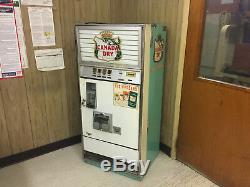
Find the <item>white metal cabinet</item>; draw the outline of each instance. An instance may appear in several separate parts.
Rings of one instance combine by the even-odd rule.
[[[83,105],[81,109],[82,113],[82,120],[83,136],[107,142],[129,148],[138,150],[139,140],[139,119],[140,99],[137,100],[137,108],[128,108],[114,105],[113,102],[114,96],[113,98],[114,83],[112,82],[96,80],[91,79],[81,78],[80,83],[81,97],[84,102],[87,98],[86,93],[87,93],[86,88],[87,83],[94,83],[96,86],[96,109],[89,108]],[[121,129],[120,134],[103,132],[101,130],[97,130],[93,128],[93,123],[94,119],[93,114],[94,112],[98,112],[106,114],[112,114],[112,126],[117,127]]]

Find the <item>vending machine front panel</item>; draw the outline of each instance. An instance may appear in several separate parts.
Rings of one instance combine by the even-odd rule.
[[[82,120],[83,136],[91,138],[96,139],[110,143],[138,150],[139,133],[139,129],[140,95],[140,85],[127,84],[116,82],[101,81],[97,80],[81,78],[80,80],[81,96],[86,104],[82,108]],[[89,89],[88,85],[95,85],[95,90],[87,90]],[[90,97],[92,103],[88,105],[88,98]],[[92,93],[92,96],[88,95]]]

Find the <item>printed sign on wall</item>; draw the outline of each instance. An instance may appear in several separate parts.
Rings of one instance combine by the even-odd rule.
[[[137,101],[139,97],[140,86],[128,84],[118,83],[114,83],[114,92],[113,101],[115,106],[126,107],[133,108],[137,108]]]
[[[13,3],[8,4],[4,4],[4,3],[8,3],[11,1],[5,1],[1,0],[0,3],[0,57],[0,79],[10,78],[17,77],[22,77],[22,73],[21,60],[20,51],[18,41],[18,37],[16,24],[15,17],[15,12]]]
[[[22,0],[22,4],[24,5],[28,5],[43,6],[53,6],[53,4],[52,0]]]
[[[221,0],[221,4],[233,4],[234,2],[234,0]]]
[[[28,59],[26,50],[26,46],[24,32],[22,17],[21,4],[21,0],[14,0],[14,6],[16,22],[17,31],[18,35],[18,39],[20,50],[22,66],[22,68],[28,68]]]
[[[51,7],[28,7],[28,10],[30,22],[31,31],[33,44],[34,48],[36,46],[54,46],[56,41],[55,38],[55,33],[53,15],[53,11]]]

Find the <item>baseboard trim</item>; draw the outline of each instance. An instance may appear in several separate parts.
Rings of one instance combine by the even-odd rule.
[[[2,168],[8,166],[36,157],[43,155],[56,150],[70,146],[81,142],[81,135],[80,135],[73,137],[63,140],[53,143],[43,146],[27,151],[13,155],[6,157],[0,159],[0,168]]]
[[[160,143],[160,150],[170,157],[171,157],[171,148],[168,146],[162,143]]]

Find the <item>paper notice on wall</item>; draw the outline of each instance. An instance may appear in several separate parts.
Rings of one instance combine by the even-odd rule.
[[[33,46],[54,46],[55,44],[55,33],[54,26],[53,13],[52,8],[46,7],[29,7],[28,10],[30,22],[31,32],[32,36]]]
[[[22,17],[20,5],[20,0],[14,0],[14,6],[16,18],[16,22],[18,37],[19,44],[21,56],[22,66],[22,68],[28,68],[28,61],[26,47],[24,32],[23,27]]]
[[[0,0],[0,4],[10,4],[14,1],[11,0]]]
[[[234,0],[221,0],[221,4],[233,4],[234,2]]]
[[[118,83],[114,83],[114,88],[113,102],[115,106],[125,107],[132,108],[137,108],[137,103],[139,96],[140,86],[129,84]]]
[[[9,5],[11,6],[0,4],[0,78],[4,78],[21,77],[22,75],[22,71],[20,53],[18,43],[17,30],[15,22],[15,18],[13,5]]]
[[[29,5],[44,6],[53,6],[52,0],[22,0],[22,5]]]
[[[41,71],[48,71],[64,69],[65,68],[64,63],[63,53],[63,49],[59,48],[60,49],[53,49],[39,50],[35,50],[35,57],[36,61],[37,69]]]

